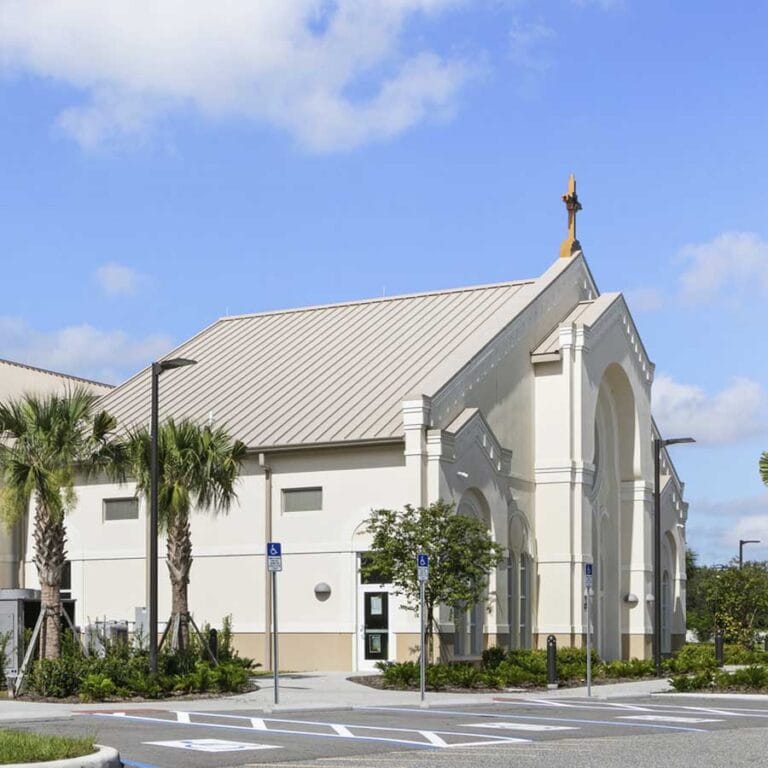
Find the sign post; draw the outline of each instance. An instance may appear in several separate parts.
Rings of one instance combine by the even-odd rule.
[[[417,557],[417,570],[420,589],[420,635],[421,639],[420,652],[420,700],[423,705],[425,701],[425,694],[426,646],[425,603],[425,585],[429,575],[429,556],[425,554],[419,554]]]
[[[591,609],[593,590],[593,565],[590,563],[585,563],[585,599],[586,621],[586,668],[587,696],[591,698],[592,669],[591,664]]]
[[[273,668],[274,702],[275,705],[279,704],[279,670],[278,647],[278,624],[277,601],[277,582],[276,578],[277,572],[282,571],[282,562],[281,543],[275,542],[267,542],[267,567],[271,577],[272,605],[272,652]]]

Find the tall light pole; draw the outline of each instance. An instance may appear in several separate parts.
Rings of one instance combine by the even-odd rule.
[[[149,601],[148,612],[149,634],[149,658],[150,672],[154,673],[158,672],[158,484],[159,469],[158,452],[159,391],[159,377],[163,371],[196,364],[195,360],[183,358],[174,358],[152,363],[151,372],[151,413],[150,436],[150,507],[149,530]]]
[[[662,532],[660,495],[661,497],[660,478],[661,452],[663,448],[674,444],[693,443],[694,439],[690,437],[668,439],[654,438],[653,444],[654,450],[654,621],[653,648],[654,662],[657,676],[661,676],[661,632],[662,614],[661,593],[662,585],[661,562],[661,540]]]
[[[745,544],[757,543],[761,543],[760,540],[743,540],[739,539],[739,568],[741,569],[743,565],[743,548]]]

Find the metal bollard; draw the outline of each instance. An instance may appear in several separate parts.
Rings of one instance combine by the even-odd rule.
[[[722,667],[724,664],[724,635],[723,630],[719,629],[715,633],[714,639],[715,649],[715,657],[717,666]]]
[[[547,639],[547,685],[548,689],[555,689],[558,687],[557,676],[557,643],[555,635],[549,635]]]
[[[213,657],[218,661],[218,631],[214,628],[209,629],[209,635],[208,640],[209,648]]]

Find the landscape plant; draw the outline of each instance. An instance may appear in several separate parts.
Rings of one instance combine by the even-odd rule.
[[[189,643],[189,620],[188,587],[192,562],[191,512],[193,508],[201,512],[226,512],[236,498],[235,485],[245,457],[246,448],[242,442],[231,438],[224,427],[202,426],[189,419],[177,421],[170,419],[160,426],[158,436],[158,459],[159,473],[158,514],[160,526],[166,535],[167,547],[166,561],[172,588],[172,616],[179,620],[178,647],[183,650]],[[127,453],[130,472],[137,484],[137,492],[145,495],[149,505],[151,444],[149,430],[142,428],[131,432],[127,444]]]
[[[418,613],[420,598],[420,586],[417,576],[416,558],[419,553],[429,555],[429,578],[425,585],[426,626],[428,658],[433,658],[432,642],[436,608],[440,605],[473,605],[483,598],[489,574],[502,561],[502,549],[493,540],[485,523],[477,518],[455,513],[454,505],[439,500],[425,507],[405,506],[402,510],[379,509],[373,511],[367,521],[367,531],[373,535],[370,550],[361,567],[362,578],[383,578],[403,600],[403,608]]]
[[[0,430],[4,435],[0,448],[0,513],[7,527],[12,527],[29,513],[30,503],[34,504],[33,539],[35,564],[41,588],[41,609],[46,616],[42,629],[41,655],[50,659],[59,656],[62,608],[60,595],[62,576],[66,560],[66,539],[65,516],[75,503],[74,485],[76,472],[87,474],[106,469],[111,472],[121,465],[121,445],[112,439],[116,423],[112,416],[96,408],[97,396],[82,388],[75,388],[65,394],[38,395],[30,394],[0,404]]]

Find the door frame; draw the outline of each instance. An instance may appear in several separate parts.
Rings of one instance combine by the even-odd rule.
[[[384,593],[388,594],[387,605],[388,618],[387,627],[387,641],[388,661],[394,661],[396,657],[394,642],[395,636],[392,630],[392,591],[388,585],[374,584],[358,584],[357,611],[356,671],[376,671],[376,663],[382,660],[365,660],[365,594],[370,593]]]

